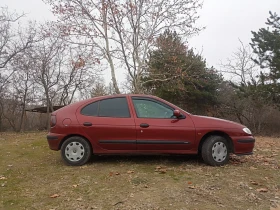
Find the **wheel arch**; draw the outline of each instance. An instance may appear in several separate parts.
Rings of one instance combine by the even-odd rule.
[[[231,153],[234,153],[234,147],[233,142],[229,135],[226,133],[222,131],[214,130],[216,131],[212,131],[205,134],[201,139],[199,143],[198,149],[198,153],[201,153],[203,143],[207,140],[208,137],[213,136],[220,136],[225,138],[228,143],[229,147]]]
[[[60,150],[62,145],[68,138],[76,136],[80,137],[84,139],[88,142],[90,146],[92,151],[93,151],[93,147],[91,143],[85,136],[78,134],[70,134],[66,136],[62,139],[62,140],[59,145],[59,150]]]

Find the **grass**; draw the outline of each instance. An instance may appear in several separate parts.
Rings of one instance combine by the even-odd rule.
[[[240,157],[232,156],[229,164],[223,167],[212,167],[205,165],[201,159],[195,156],[102,156],[94,157],[87,165],[80,167],[72,167],[64,165],[58,152],[49,150],[45,137],[47,133],[24,133],[20,134],[10,133],[0,133],[0,209],[48,209],[170,209],[260,209],[260,210],[273,208],[280,204],[280,138],[257,137],[255,152],[253,156]]]

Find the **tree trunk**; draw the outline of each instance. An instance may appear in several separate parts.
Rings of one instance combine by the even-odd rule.
[[[25,112],[26,103],[27,89],[28,88],[26,88],[24,93],[23,102],[21,113],[20,122],[18,130],[18,132],[21,132],[22,130],[23,124],[23,120]]]
[[[115,70],[112,57],[111,55],[110,48],[109,40],[108,35],[108,26],[107,13],[107,9],[105,5],[105,0],[102,0],[102,6],[103,4],[102,11],[102,17],[103,21],[104,35],[106,46],[106,56],[110,66],[111,70],[111,74],[113,86],[117,94],[120,94],[120,90],[119,90],[115,74]]]

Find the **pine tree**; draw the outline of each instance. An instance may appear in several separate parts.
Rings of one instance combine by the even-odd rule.
[[[252,32],[253,36],[251,45],[253,50],[257,57],[254,61],[264,70],[260,76],[260,78],[262,81],[262,90],[266,91],[272,101],[276,103],[280,103],[280,17],[275,13],[269,12],[271,16],[267,20],[266,24],[269,28],[262,28],[257,32]]]
[[[216,95],[219,83],[221,82],[221,78],[213,68],[207,69],[205,61],[201,55],[195,54],[193,50],[186,47],[177,33],[167,30],[157,39],[155,49],[150,52],[150,58],[148,64],[147,74],[142,78],[144,86],[148,92],[172,102],[185,108],[189,111],[201,114],[205,112],[207,108],[212,106],[217,103]]]

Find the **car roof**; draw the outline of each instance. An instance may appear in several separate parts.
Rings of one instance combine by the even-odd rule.
[[[111,94],[113,95],[109,95],[99,96],[91,98],[92,100],[93,98],[96,99],[107,98],[122,97],[130,96],[131,97],[146,97],[155,98],[159,98],[157,97],[152,95],[140,94]]]

